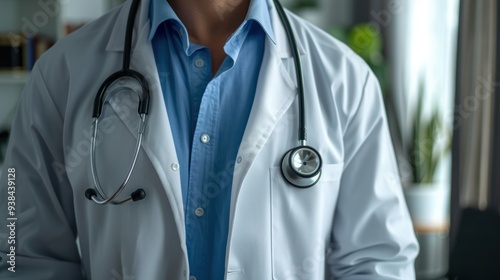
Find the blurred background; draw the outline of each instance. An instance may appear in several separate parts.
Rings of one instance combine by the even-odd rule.
[[[366,61],[378,78],[382,89],[393,142],[397,157],[404,193],[422,250],[415,264],[418,279],[500,279],[500,270],[494,267],[500,263],[500,98],[495,97],[500,85],[499,20],[500,5],[494,0],[296,0],[282,0],[283,4],[299,15],[348,45]],[[8,139],[10,126],[20,94],[36,59],[56,41],[123,2],[119,0],[0,0],[0,167]]]

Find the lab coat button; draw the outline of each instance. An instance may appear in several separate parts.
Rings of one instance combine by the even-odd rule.
[[[238,156],[236,161],[237,161],[238,164],[242,162],[242,157],[240,156]]]
[[[204,143],[208,143],[210,140],[210,136],[207,134],[203,134],[202,136],[201,134],[200,140]]]
[[[204,214],[204,209],[200,207],[199,207],[195,209],[195,215],[199,217],[202,217]]]
[[[201,59],[196,59],[195,62],[195,66],[199,68],[203,67],[205,64],[205,62]]]
[[[179,170],[179,164],[175,163],[174,162],[171,166],[172,170],[177,171]]]

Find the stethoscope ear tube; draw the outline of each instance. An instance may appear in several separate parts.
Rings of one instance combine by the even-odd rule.
[[[305,100],[304,83],[299,51],[293,30],[289,20],[279,0],[274,0],[275,7],[286,32],[294,60],[298,92],[298,107],[299,111],[298,132],[299,146],[288,151],[284,156],[281,163],[281,170],[284,177],[291,185],[300,188],[307,188],[312,186],[317,183],[321,175],[322,161],[321,157],[315,149],[306,145],[307,135],[305,107]]]
[[[94,101],[92,116],[93,121],[92,128],[90,161],[93,180],[96,188],[90,188],[86,190],[85,197],[100,205],[108,204],[120,205],[128,202],[141,200],[145,198],[146,192],[142,189],[138,189],[131,194],[127,199],[119,201],[115,201],[126,186],[134,169],[142,143],[143,135],[145,130],[146,118],[149,112],[150,98],[150,91],[147,81],[141,73],[130,69],[130,62],[133,28],[140,0],[133,0],[129,11],[126,29],[122,69],[114,73],[107,78],[100,87]],[[141,90],[139,97],[138,111],[141,121],[136,144],[135,152],[126,177],[116,191],[109,197],[105,194],[100,184],[95,161],[97,129],[103,106],[108,95],[118,90],[107,91],[111,86],[121,78],[130,78],[134,79],[140,84]]]
[[[96,139],[99,120],[95,118],[92,126],[93,128],[91,137],[90,158],[91,171],[96,191],[91,189],[86,191],[85,196],[100,205],[111,203],[111,204],[120,205],[132,201],[136,201],[145,198],[145,191],[141,189],[136,190],[129,198],[122,201],[114,201],[126,187],[130,179],[136,164],[143,139],[143,135],[145,130],[146,114],[140,114],[141,120],[134,155],[126,176],[122,183],[112,195],[108,197],[105,193],[100,183],[96,165]],[[101,199],[97,198],[96,192],[103,198]]]
[[[94,101],[92,117],[97,119],[101,115],[103,106],[105,101],[107,97],[108,89],[111,85],[120,79],[129,77],[134,79],[140,84],[141,88],[141,95],[139,96],[139,100],[138,113],[147,115],[149,112],[150,96],[150,92],[149,87],[147,81],[142,74],[138,72],[131,69],[127,69],[125,70],[121,70],[114,73],[106,79],[100,87]]]
[[[130,62],[133,30],[135,19],[139,6],[140,0],[133,0],[129,12],[127,22],[124,46],[122,69],[114,73],[106,79],[100,87],[97,95],[94,101],[93,114],[92,113],[93,118],[97,118],[101,115],[102,109],[106,96],[107,89],[116,81],[121,78],[128,77],[136,79],[140,84],[142,88],[142,94],[140,97],[138,113],[147,115],[149,110],[150,96],[149,87],[147,81],[141,73],[130,69]]]

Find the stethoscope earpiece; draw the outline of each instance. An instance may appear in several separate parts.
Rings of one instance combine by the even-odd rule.
[[[143,199],[146,197],[146,193],[144,189],[140,188],[135,191],[131,193],[130,197],[122,201],[117,202],[117,201],[107,199],[103,201],[98,200],[97,196],[97,192],[96,189],[90,188],[85,191],[85,197],[90,200],[95,202],[100,205],[109,203],[112,204],[119,205],[124,204],[131,201],[138,201]]]
[[[281,170],[284,177],[289,183],[298,188],[308,188],[317,183],[321,175],[322,161],[321,157],[315,149],[309,146],[299,146],[288,151],[283,157],[281,165]]]
[[[145,193],[144,189],[140,188],[141,189],[138,189],[131,194],[131,197],[133,201],[138,201],[144,199],[146,196],[146,191]]]
[[[95,189],[90,188],[86,190],[85,193],[85,197],[90,200],[92,200],[92,197],[96,196],[97,194]]]

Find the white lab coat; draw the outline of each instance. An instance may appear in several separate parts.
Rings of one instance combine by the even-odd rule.
[[[226,260],[226,279],[274,279],[278,280],[317,279],[414,279],[413,263],[418,247],[403,197],[377,80],[363,61],[342,44],[291,14],[291,21],[297,36],[305,78],[308,143],[320,152],[324,162],[322,174],[318,184],[308,189],[299,189],[286,184],[278,168],[285,152],[297,144],[297,95],[292,56],[281,24],[271,2],[272,22],[276,37],[276,44],[267,39],[262,68],[252,109],[237,158],[227,164],[228,170],[234,168]],[[0,238],[0,279],[188,279],[189,275],[182,195],[175,148],[158,78],[168,78],[168,72],[158,75],[151,45],[146,41],[149,31],[148,0],[143,0],[135,23],[132,62],[131,67],[146,76],[152,90],[150,113],[139,160],[123,198],[137,188],[144,188],[148,194],[144,200],[120,206],[99,206],[84,197],[85,189],[93,187],[89,157],[91,114],[95,94],[106,77],[121,67],[125,24],[131,1],[60,41],[41,58],[33,69],[19,106],[1,179],[1,196],[5,197],[7,167],[16,168],[17,231],[16,236],[16,273],[8,272],[5,228]],[[98,141],[97,164],[102,185],[110,193],[121,183],[130,162],[136,137],[137,104],[133,95],[119,94],[110,98]],[[0,221],[6,221],[6,199],[0,201]],[[219,192],[215,186],[205,197],[207,202]],[[225,179],[224,174],[214,174],[214,181]],[[75,242],[77,236],[81,250],[80,255]]]

